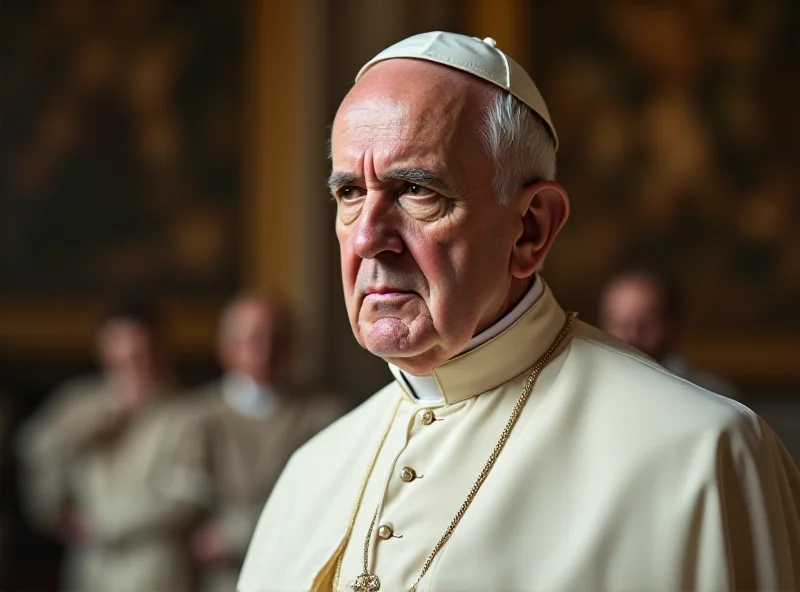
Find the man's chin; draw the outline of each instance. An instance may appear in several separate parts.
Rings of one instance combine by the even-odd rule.
[[[415,335],[413,339],[407,334],[398,335],[390,332],[382,331],[367,331],[362,333],[361,345],[371,353],[409,373],[417,376],[428,375],[439,365],[446,360],[443,349],[437,346],[435,338],[429,335]]]
[[[361,327],[362,339],[362,346],[373,354],[382,358],[397,357],[411,357],[422,353],[425,349],[419,335],[413,335],[407,323],[398,318],[390,317],[385,317],[369,323]]]
[[[422,348],[414,347],[414,345],[405,340],[396,340],[380,337],[366,336],[362,346],[374,355],[385,359],[392,358],[406,358],[418,355],[424,351]]]

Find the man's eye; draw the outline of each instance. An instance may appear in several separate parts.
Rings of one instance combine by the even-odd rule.
[[[361,196],[362,192],[360,188],[353,186],[346,186],[341,188],[337,191],[337,195],[341,200],[346,201],[352,200],[356,199]]]
[[[424,186],[417,184],[413,183],[409,183],[406,189],[406,194],[410,195],[414,197],[430,197],[436,194],[434,191]]]

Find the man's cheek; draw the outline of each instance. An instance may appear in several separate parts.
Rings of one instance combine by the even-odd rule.
[[[357,280],[360,262],[359,258],[350,253],[342,251],[342,272],[343,286],[346,294],[350,295],[354,292]]]
[[[428,288],[428,300],[437,300],[444,299],[449,300],[458,295],[456,289],[462,279],[458,271],[447,257],[445,253],[435,255],[428,259],[428,263],[425,267],[421,267],[422,273],[426,280]]]

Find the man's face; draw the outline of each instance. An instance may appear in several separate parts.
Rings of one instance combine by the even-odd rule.
[[[147,327],[137,321],[122,318],[109,320],[101,328],[98,335],[98,346],[100,358],[104,368],[118,383],[130,386],[132,390],[146,392],[157,380],[157,368],[155,346],[152,333]]]
[[[622,278],[608,287],[601,304],[601,324],[603,329],[655,359],[659,361],[669,352],[674,329],[665,313],[663,296],[657,286],[647,278]]]
[[[259,383],[268,383],[274,379],[276,355],[280,352],[275,351],[275,315],[273,310],[263,302],[252,300],[245,300],[237,305],[228,320],[228,326],[223,328],[223,333],[221,337],[220,352],[223,364],[229,369],[240,371]]]
[[[393,362],[411,373],[423,374],[460,351],[475,333],[487,327],[502,313],[511,280],[509,261],[514,241],[514,209],[500,205],[492,192],[493,164],[483,148],[478,134],[490,96],[487,86],[468,75],[433,63],[410,60],[391,60],[374,66],[355,86],[340,108],[333,126],[331,190],[338,205],[336,231],[340,246],[344,293],[350,324],[359,343],[371,352]]]

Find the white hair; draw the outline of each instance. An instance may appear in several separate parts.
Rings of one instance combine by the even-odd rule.
[[[499,90],[493,91],[495,95],[485,114],[480,130],[480,137],[488,154],[494,163],[493,182],[493,190],[500,203],[506,205],[511,203],[523,186],[538,181],[555,181],[556,171],[556,157],[555,142],[545,122],[524,103],[508,92]]]

